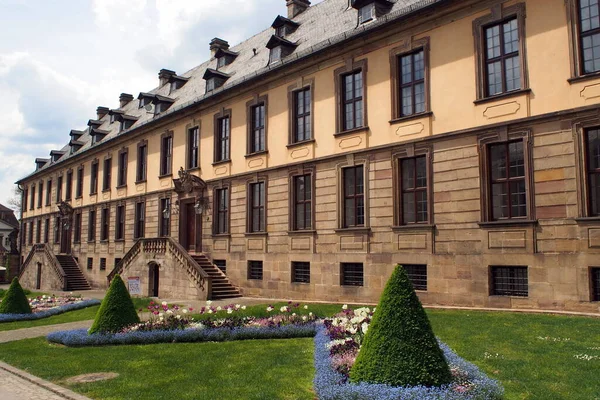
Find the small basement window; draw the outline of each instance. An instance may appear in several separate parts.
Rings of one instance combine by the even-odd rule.
[[[247,278],[250,280],[262,280],[263,278],[263,262],[261,261],[248,261],[248,274]]]
[[[341,263],[341,285],[346,286],[364,286],[364,271],[362,263]]]
[[[492,266],[490,269],[491,276],[490,282],[491,288],[490,295],[505,296],[509,296],[528,297],[528,274],[527,267],[523,266]]]

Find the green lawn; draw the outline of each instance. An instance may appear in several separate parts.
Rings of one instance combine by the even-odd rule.
[[[313,345],[312,339],[297,339],[188,344],[164,344],[143,346],[79,348],[68,348],[49,344],[42,338],[0,344],[0,359],[41,377],[66,386],[65,379],[78,374],[104,371],[120,373],[119,377],[110,381],[70,386],[73,390],[97,399],[312,399],[312,381],[314,372],[312,363]],[[480,366],[489,375],[501,381],[506,390],[506,399],[576,399],[589,400],[600,399],[600,319],[561,316],[511,313],[474,312],[451,310],[427,310],[436,334],[453,348],[458,354]],[[339,310],[339,305],[309,305],[309,311],[330,314]],[[582,354],[599,357],[587,361],[573,357]],[[265,307],[255,306],[259,313]]]

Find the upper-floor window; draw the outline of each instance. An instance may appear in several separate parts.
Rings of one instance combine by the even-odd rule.
[[[127,186],[127,176],[128,154],[128,149],[126,148],[120,151],[118,157],[118,166],[117,187]]]
[[[52,183],[52,181],[50,178],[47,182],[46,189],[46,198],[45,205],[50,207],[51,203]]]
[[[98,190],[98,178],[99,164],[98,160],[94,160],[91,165],[90,184],[90,194],[96,194]]]
[[[363,117],[364,113],[363,90],[363,74],[361,69],[342,76],[342,126],[344,131],[362,127],[364,126],[364,121]]]
[[[28,244],[31,245],[33,244],[33,229],[34,231],[33,221],[30,221],[29,223],[28,240]],[[59,242],[58,241],[56,238],[56,233],[55,234],[55,243]],[[59,232],[58,228],[54,231],[57,232]],[[57,217],[56,219],[59,221],[59,220]],[[58,221],[57,224],[56,226],[58,226]]]
[[[36,242],[37,244],[41,243],[41,235],[42,223],[41,219],[38,219],[36,223]],[[0,243],[1,245],[1,241]]]
[[[266,107],[264,103],[261,103],[250,108],[251,116],[250,150],[249,153],[255,153],[265,151],[266,147],[266,138],[265,119],[265,115]]]
[[[145,237],[145,202],[137,202],[135,208],[134,231],[134,239],[142,238]]]
[[[109,237],[109,233],[110,213],[110,208],[106,207],[107,208],[102,208],[101,213],[100,239],[102,241],[107,241]]]
[[[30,192],[30,210],[33,210],[35,205],[35,194],[36,188],[34,183],[31,187]]]
[[[63,178],[64,177],[60,176],[57,178],[56,193],[56,202],[58,203],[62,201],[62,194]]]
[[[423,48],[413,53],[401,56],[399,61],[400,67],[399,86],[400,84],[400,116],[406,116],[426,112],[425,83],[425,54]]]
[[[343,168],[343,206],[342,215],[343,221],[342,228],[365,226],[365,209],[364,186],[364,166],[362,165],[351,167]]]
[[[187,169],[199,168],[199,127],[195,127],[188,130],[187,135]]]
[[[309,140],[312,138],[312,130],[311,125],[312,121],[311,116],[311,110],[312,106],[311,101],[311,88],[308,87],[294,92],[293,111],[294,116],[293,135],[293,143]]]
[[[65,200],[69,202],[72,198],[73,175],[73,174],[72,170],[68,170],[66,174],[65,195]]]
[[[226,188],[215,189],[214,193],[215,197],[215,215],[214,222],[215,220],[214,231],[215,234],[224,234],[228,233],[229,229],[229,188],[225,187]]]
[[[81,198],[83,195],[83,190],[84,170],[84,166],[80,166],[77,170],[77,172],[76,195],[75,193],[76,198]]]
[[[249,209],[249,232],[266,232],[266,203],[265,182],[260,182],[249,184],[249,195],[248,199]]]
[[[146,180],[147,176],[147,154],[148,154],[147,150],[148,148],[147,141],[143,141],[138,144],[137,153],[136,177],[136,182],[142,182]]]
[[[125,232],[125,205],[118,205],[116,208],[115,234],[115,240],[124,240]]]
[[[359,24],[362,24],[369,21],[373,20],[375,17],[375,4],[374,2],[369,4],[363,6],[363,7],[359,8],[358,13]]]
[[[217,162],[226,161],[230,159],[230,123],[231,117],[228,115],[221,118],[216,118],[215,135],[215,154],[214,161]]]
[[[161,140],[161,153],[160,168],[160,175],[163,176],[172,174],[172,161],[173,143],[173,139],[172,132],[163,136]]]
[[[579,0],[579,6],[580,42],[582,61],[582,73],[586,74],[600,71],[600,23],[599,0]]]
[[[293,230],[308,230],[312,229],[312,217],[313,213],[312,198],[312,174],[306,174],[293,177],[293,192],[292,190],[293,206],[293,225],[292,223]]]
[[[43,185],[43,181],[39,183],[39,185],[38,189],[39,195],[37,201],[37,207],[40,208],[42,207],[42,201]]]
[[[588,202],[589,216],[600,216],[600,128],[586,129],[585,136],[585,142],[587,159],[586,168],[587,176]]]
[[[490,204],[490,208],[492,219],[496,220],[527,217],[527,204],[525,170],[525,160],[522,140],[507,142],[488,145],[489,163]]]
[[[104,160],[103,167],[103,180],[102,191],[106,191],[110,190],[111,185],[112,165],[112,158],[109,157]]]
[[[400,201],[402,220],[402,224],[425,223],[429,221],[428,212],[428,190],[427,167],[427,159],[424,155],[419,157],[400,159],[400,173],[401,201]]]

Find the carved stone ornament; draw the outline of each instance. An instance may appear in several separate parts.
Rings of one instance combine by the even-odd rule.
[[[180,194],[187,193],[191,193],[195,191],[202,192],[206,187],[206,183],[200,178],[196,176],[191,174],[180,167],[180,170],[178,171],[179,179],[174,179],[175,191]]]
[[[58,205],[59,213],[61,217],[70,217],[73,213],[73,209],[70,204],[67,203],[63,201],[61,201]]]

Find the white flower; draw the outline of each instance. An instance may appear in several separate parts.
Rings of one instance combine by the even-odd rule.
[[[181,315],[176,315],[176,317],[179,321],[181,319]]]
[[[228,314],[232,314],[233,313],[233,309],[229,308],[228,307],[227,312]]]
[[[212,309],[208,309],[207,313],[210,314],[214,313],[213,312],[213,310]]]
[[[274,308],[270,306],[268,306],[266,310],[268,311],[266,312],[270,312],[273,311]]]
[[[161,317],[161,320],[164,315],[163,313],[159,313],[159,317]]]
[[[236,304],[235,307],[236,310],[239,310],[241,308],[240,304]]]
[[[287,306],[282,306],[280,309],[281,312],[287,312],[288,310]]]
[[[246,310],[246,306],[244,305],[242,306],[241,307],[242,310]]]
[[[219,311],[223,310],[222,309],[222,307],[221,306],[217,306],[216,310]]]
[[[292,317],[295,317],[296,315],[296,313],[292,313]]]
[[[182,313],[185,314],[189,313],[188,312],[188,310],[186,309],[182,309]]]
[[[312,318],[313,313],[311,312],[309,312],[309,316],[311,316]]]
[[[173,311],[171,310],[167,310],[166,313],[169,314],[173,314]]]
[[[164,300],[161,304],[163,305],[161,306],[167,306],[167,302],[165,301]]]
[[[212,303],[212,301],[211,300],[207,300],[206,303],[209,307]]]
[[[304,309],[308,309],[308,305],[304,305]]]
[[[307,319],[307,316],[302,316],[302,320],[305,321],[307,321],[308,317]]]
[[[366,334],[369,326],[370,325],[365,322],[363,322],[361,326],[361,327],[363,334]]]
[[[344,304],[342,307],[343,310],[346,310],[348,308],[347,304]]]

